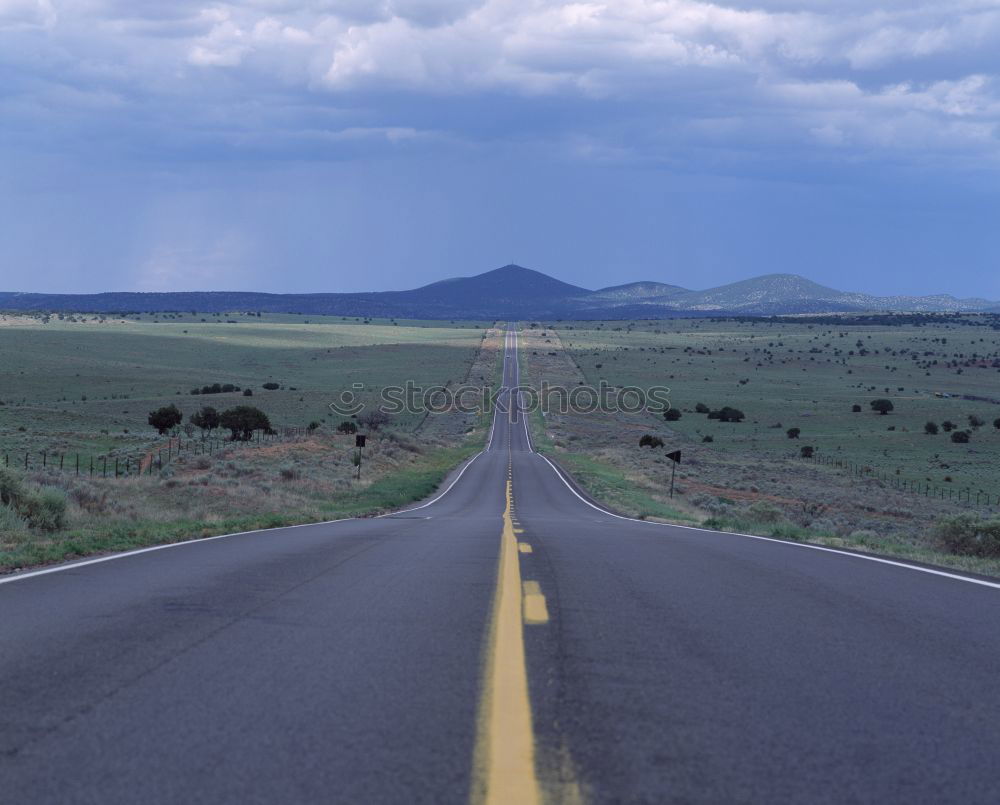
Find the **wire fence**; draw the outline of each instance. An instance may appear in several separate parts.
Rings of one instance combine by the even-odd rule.
[[[816,463],[840,469],[858,478],[879,481],[893,489],[935,499],[947,500],[968,505],[983,506],[1000,506],[1000,495],[983,490],[974,490],[968,487],[959,488],[939,486],[928,482],[910,480],[885,471],[871,465],[843,459],[835,458],[819,454],[814,454],[806,458]]]
[[[260,430],[254,431],[249,439],[223,439],[212,437],[187,437],[180,435],[169,437],[164,445],[98,454],[50,450],[4,451],[1,464],[7,468],[21,469],[26,472],[45,469],[58,471],[77,476],[108,478],[124,478],[151,475],[161,471],[180,455],[210,455],[235,448],[250,448],[282,441],[294,440],[308,432],[307,428],[288,427],[268,432]]]

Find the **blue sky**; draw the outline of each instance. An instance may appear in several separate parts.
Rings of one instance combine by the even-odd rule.
[[[224,289],[306,292],[400,289],[515,262],[590,288],[648,278],[699,289],[768,272],[794,272],[840,289],[884,293],[946,293],[1000,299],[1000,142],[1000,3],[837,0],[557,2],[553,0],[255,0],[235,4],[191,0],[0,0],[0,290],[63,292]]]

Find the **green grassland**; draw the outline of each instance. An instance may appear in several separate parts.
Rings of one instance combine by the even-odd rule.
[[[217,318],[175,314],[141,317],[23,317],[10,314],[0,317],[0,486],[13,484],[27,502],[55,498],[48,513],[64,511],[43,524],[27,505],[0,507],[0,570],[95,553],[207,535],[388,511],[429,494],[455,465],[481,448],[489,428],[487,412],[403,413],[369,437],[360,479],[354,463],[354,437],[335,432],[345,417],[331,412],[329,402],[361,383],[360,400],[372,405],[383,387],[410,382],[425,387],[497,382],[501,358],[502,332],[483,323],[378,322],[332,318],[230,314]],[[135,459],[164,447],[166,440],[146,423],[149,410],[173,403],[187,416],[206,404],[221,410],[246,403],[263,409],[280,436],[254,444],[228,443],[217,432],[214,451],[206,452],[197,435],[164,467],[138,477],[90,476],[88,459],[95,454]],[[191,394],[192,388],[229,383],[253,393]],[[65,472],[57,468],[51,454],[70,453]],[[75,452],[82,453],[82,474],[75,473]],[[32,451],[28,470],[23,469],[23,451]],[[13,457],[8,471],[2,464],[5,454]],[[41,451],[48,452],[48,464],[39,462]],[[265,383],[279,383],[277,390],[263,389]]]
[[[963,394],[1000,400],[1000,335],[985,319],[969,315],[948,323],[858,326],[814,323],[804,316],[800,323],[692,319],[663,322],[580,322],[551,324],[587,381],[646,387],[656,384],[669,386],[672,406],[682,411],[682,418],[668,428],[697,442],[710,435],[714,450],[757,456],[762,460],[797,455],[802,444],[815,447],[817,453],[867,466],[907,480],[1000,493],[1000,431],[991,424],[1000,416],[1000,404],[962,399]],[[924,433],[924,423],[950,421],[967,431],[969,414],[977,416],[987,424],[971,431],[969,444],[955,444],[944,430],[933,436]],[[728,405],[746,412],[742,424],[721,422],[693,412],[698,402],[715,409]],[[870,410],[870,401],[879,398],[890,398],[895,409],[884,417]],[[789,439],[786,430],[795,427],[802,431],[798,439]],[[861,405],[861,413],[852,413],[853,404]]]
[[[177,320],[143,321],[92,318],[82,321],[7,318],[0,325],[0,450],[107,451],[123,444],[147,442],[153,434],[146,421],[149,410],[173,402],[187,415],[206,404],[220,409],[246,403],[263,409],[275,427],[303,427],[313,420],[333,424],[340,420],[327,406],[342,392],[362,383],[361,398],[370,402],[382,387],[409,379],[426,386],[464,381],[479,347],[483,330],[466,326],[373,323],[364,325],[323,317],[236,317],[237,324]],[[254,392],[251,399],[239,392],[192,396],[190,390],[215,383],[229,383]],[[420,417],[404,413],[396,424],[403,429],[415,427]],[[278,382],[282,387],[272,392],[261,388],[264,382]]]

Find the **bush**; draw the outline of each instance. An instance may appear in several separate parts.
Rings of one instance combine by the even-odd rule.
[[[231,440],[241,439],[247,441],[251,439],[255,431],[260,430],[267,432],[271,432],[271,425],[267,416],[260,410],[251,406],[241,405],[225,411],[220,415],[220,426],[231,430]]]
[[[280,468],[280,477],[284,480],[298,480],[301,476],[301,471],[297,468],[291,465],[286,465]]]
[[[253,396],[253,392],[251,388],[246,388],[243,392],[243,396],[248,397],[249,397]]]
[[[308,426],[308,431],[314,431],[320,427],[321,423],[317,421],[311,421]]]
[[[799,438],[801,431],[798,427],[793,427],[786,430],[786,434],[789,439],[795,439]]]
[[[25,496],[26,493],[20,478],[15,474],[9,470],[0,468],[0,504],[17,508]]]
[[[714,437],[711,435],[705,435],[702,439],[703,444],[704,443],[710,443],[714,442]]]
[[[800,453],[801,457],[806,458],[812,458],[815,452],[814,447],[808,445],[800,447]]]
[[[30,526],[44,531],[55,531],[64,527],[67,504],[65,495],[61,491],[53,489],[46,489],[39,493],[30,495],[25,498],[18,510],[27,520]]]
[[[985,421],[977,415],[971,414],[968,417],[968,423],[970,427],[974,428],[978,428],[984,425]]]
[[[14,508],[8,505],[0,505],[0,535],[3,535],[4,540],[10,542],[14,541],[19,537],[26,535],[28,529],[28,525],[24,518],[21,517]]]
[[[954,423],[949,420],[946,420],[942,422],[941,426],[944,431],[947,432],[953,431],[956,427]]]
[[[939,430],[938,425],[931,421],[927,421],[924,426],[924,430],[925,434],[932,435],[938,434]]]
[[[953,443],[964,444],[970,442],[970,433],[967,431],[955,431],[951,433],[951,440]]]
[[[182,422],[183,416],[177,405],[171,405],[162,407],[149,413],[148,418],[148,424],[156,428],[159,434],[162,435]]]
[[[1000,518],[984,519],[969,512],[940,518],[934,526],[933,533],[939,545],[951,554],[984,557],[1000,557]]]
[[[265,382],[262,387],[267,390],[276,390],[280,388],[279,384],[275,382]]]
[[[857,413],[862,411],[862,407],[858,404],[854,404],[853,406],[852,404],[852,412]]]
[[[1000,418],[998,418],[993,421],[993,425],[996,429],[1000,429]]]
[[[752,519],[760,523],[777,523],[783,519],[783,515],[780,509],[764,501],[756,501],[748,509],[748,513]]]
[[[645,447],[647,446],[651,448],[661,447],[665,444],[662,439],[656,436],[649,434],[645,434],[640,439],[639,443],[640,447]]]
[[[348,420],[344,420],[337,426],[336,431],[342,434],[355,434],[357,431],[357,426],[355,423]]]
[[[879,398],[881,399],[872,400],[870,404],[872,410],[877,412],[881,415],[885,415],[895,409],[894,408],[893,404],[889,399]]]
[[[676,421],[680,420],[682,415],[680,410],[675,408],[670,408],[663,412],[664,420],[669,421]]]
[[[699,402],[695,406],[695,410],[697,413],[708,414],[710,411],[709,407],[704,404]]]
[[[708,412],[708,419],[716,419],[725,422],[740,422],[745,418],[745,414],[741,410],[733,408],[729,406],[725,406],[718,410]]]

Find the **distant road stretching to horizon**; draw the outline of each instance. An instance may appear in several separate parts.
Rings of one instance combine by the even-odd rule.
[[[228,803],[832,802],[983,803],[1000,801],[997,759],[1000,754],[1000,584],[951,572],[786,542],[626,519],[597,506],[532,445],[517,398],[517,335],[508,331],[504,367],[505,410],[497,410],[487,449],[453,473],[435,498],[397,514],[212,538],[95,559],[0,578],[0,801],[14,803]]]

